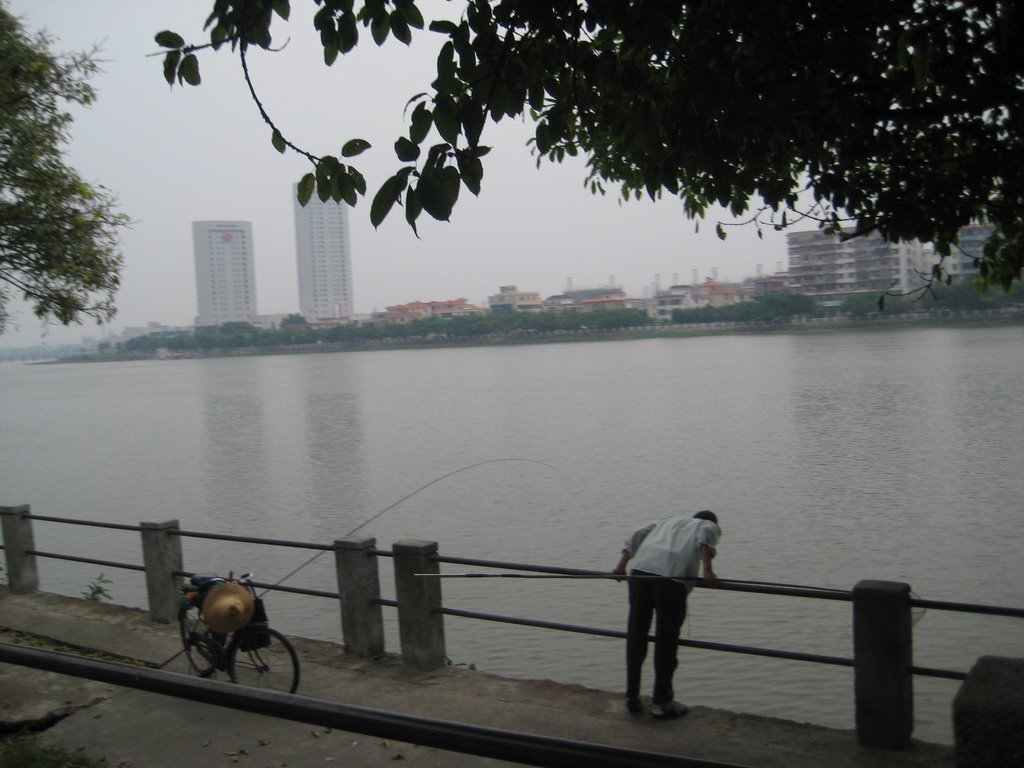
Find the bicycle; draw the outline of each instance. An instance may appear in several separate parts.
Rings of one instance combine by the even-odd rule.
[[[249,590],[253,600],[253,618],[244,626],[230,633],[215,632],[206,625],[202,617],[202,603],[210,589],[229,580],[212,573],[193,574],[181,588],[179,616],[180,638],[192,671],[204,678],[214,677],[219,672],[226,672],[231,682],[285,692],[294,693],[298,687],[300,675],[298,658],[293,646],[279,631],[269,627],[262,599],[256,595],[253,572],[241,574],[237,582]]]

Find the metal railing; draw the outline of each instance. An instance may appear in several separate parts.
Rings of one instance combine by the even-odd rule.
[[[175,621],[173,610],[179,577],[193,575],[182,566],[181,539],[193,538],[334,552],[338,575],[338,591],[259,583],[258,588],[339,601],[345,644],[350,651],[370,657],[384,652],[380,608],[397,608],[403,657],[420,666],[443,665],[446,661],[442,624],[444,617],[466,618],[618,639],[626,638],[625,631],[460,609],[441,603],[439,580],[411,578],[429,573],[440,575],[440,565],[460,565],[557,576],[609,577],[607,572],[522,563],[438,555],[436,542],[397,542],[392,550],[378,549],[373,538],[346,538],[327,544],[181,530],[175,521],[134,526],[30,514],[27,507],[0,508],[11,589],[29,591],[38,588],[35,558],[50,558],[146,572],[150,612],[157,620]],[[913,675],[963,681],[968,672],[913,665],[911,650],[910,610],[914,608],[1024,619],[1024,609],[912,598],[908,585],[885,582],[861,582],[853,591],[771,583],[720,580],[717,590],[854,603],[854,658],[842,657],[708,641],[680,639],[679,645],[701,649],[854,668],[856,695],[888,696],[899,717],[881,707],[880,721],[904,720],[907,740],[912,724],[909,677]],[[142,533],[144,561],[142,565],[75,556],[36,549],[32,532],[32,521],[87,526]],[[394,559],[396,599],[381,597],[378,570],[379,558]],[[903,737],[885,738],[881,741],[900,741]],[[892,638],[899,638],[893,653]]]
[[[848,602],[853,602],[853,590],[799,586],[721,579],[716,590]],[[624,631],[442,607],[437,610],[444,615],[620,639],[627,637]],[[608,572],[546,565],[463,557],[434,555],[430,559],[436,563],[498,569],[503,571],[557,575],[606,577]],[[854,659],[749,646],[680,639],[679,644],[687,647],[848,667],[854,667]],[[184,530],[177,529],[171,534],[179,537],[333,552],[334,546],[311,542]],[[912,608],[1004,617],[1024,618],[1024,609],[912,598],[907,603]],[[24,553],[28,555],[141,572],[146,570],[145,565],[77,556],[33,549]],[[28,520],[140,533],[144,529],[141,525],[119,524],[42,515],[28,514]],[[278,583],[253,582],[258,589],[338,600],[341,592],[288,586]],[[918,676],[962,680],[966,675],[965,671],[917,667],[910,670]],[[394,557],[393,551],[372,547],[369,551],[377,557]],[[375,602],[386,607],[397,607],[397,601],[379,597]],[[178,577],[190,577],[194,572],[176,569],[171,575]]]

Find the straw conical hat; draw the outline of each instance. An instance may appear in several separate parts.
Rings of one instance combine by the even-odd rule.
[[[227,633],[236,631],[247,625],[252,618],[254,607],[253,598],[249,590],[235,582],[224,582],[211,588],[203,599],[202,610],[202,618],[209,628],[216,632]]]

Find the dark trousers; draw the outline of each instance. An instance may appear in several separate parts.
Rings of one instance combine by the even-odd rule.
[[[686,613],[687,594],[683,584],[667,579],[628,579],[630,606],[627,633],[627,683],[626,696],[630,698],[639,697],[642,666],[647,654],[649,633],[652,620],[656,613],[654,661],[655,681],[652,698],[656,704],[666,704],[674,699],[672,679],[677,665],[678,638]],[[638,570],[633,574],[646,575]]]

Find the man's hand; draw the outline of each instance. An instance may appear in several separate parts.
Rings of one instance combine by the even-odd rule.
[[[713,588],[718,585],[718,577],[716,573],[711,569],[705,569],[704,576],[704,581],[707,586]]]
[[[625,577],[626,573],[626,567],[630,559],[630,555],[628,551],[623,550],[621,554],[618,562],[611,572],[615,577]],[[616,581],[622,582],[624,578],[616,578]]]

